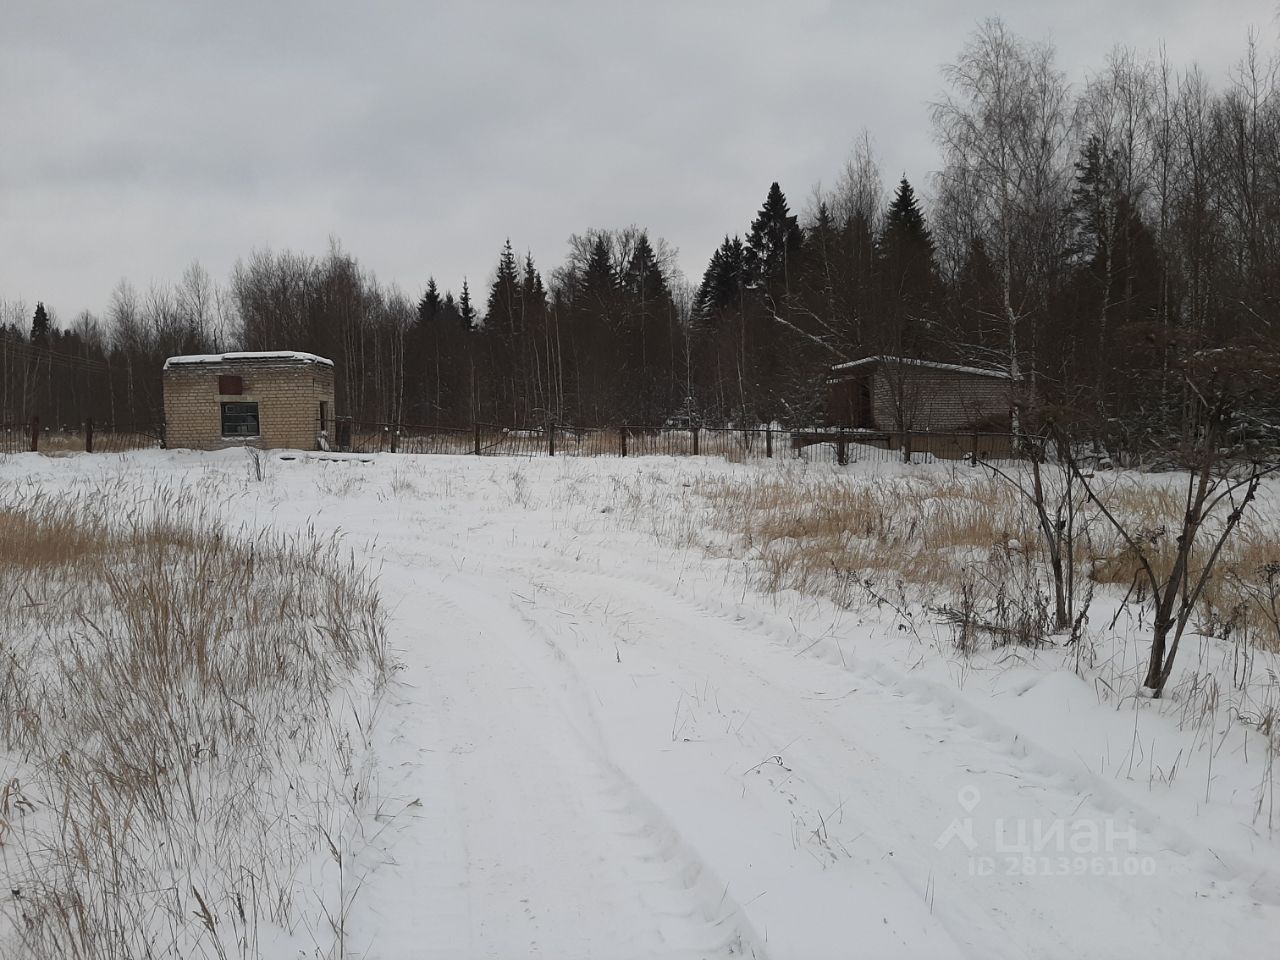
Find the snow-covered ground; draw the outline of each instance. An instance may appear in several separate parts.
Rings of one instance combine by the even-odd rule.
[[[847,611],[808,597],[754,593],[747,561],[708,532],[699,540],[661,537],[663,525],[698,530],[697,478],[781,468],[692,458],[513,460],[493,458],[272,454],[264,481],[254,480],[243,453],[153,452],[114,456],[0,458],[0,480],[57,489],[123,476],[140,487],[181,486],[246,524],[335,531],[376,570],[401,671],[376,736],[378,818],[350,850],[362,879],[346,931],[348,956],[371,958],[564,958],[1089,957],[1270,955],[1280,926],[1280,853],[1272,812],[1274,779],[1266,740],[1244,721],[1179,726],[1177,707],[1111,695],[1060,650],[1009,650],[962,660],[948,650],[945,629],[922,621],[909,628],[872,606]],[[1141,661],[1146,648],[1123,630],[1105,651],[1112,677]],[[1183,653],[1191,665],[1225,655],[1204,644]]]

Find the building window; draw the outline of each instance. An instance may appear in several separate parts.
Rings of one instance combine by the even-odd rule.
[[[221,404],[222,436],[227,437],[255,437],[260,435],[260,429],[258,405],[256,402],[226,402]]]

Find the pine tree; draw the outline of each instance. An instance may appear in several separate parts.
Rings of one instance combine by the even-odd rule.
[[[858,210],[848,219],[842,232],[845,254],[846,271],[841,275],[847,286],[849,310],[849,339],[853,346],[850,356],[861,356],[874,352],[867,323],[877,309],[876,274],[876,242],[872,224],[863,211]]]
[[[38,302],[36,306],[32,324],[30,338],[32,342],[47,345],[49,341],[51,322],[43,302]]]
[[[439,319],[441,300],[434,278],[429,278],[425,292],[418,302],[414,322],[406,336],[404,357],[406,402],[409,415],[424,422],[428,418],[438,417],[443,398],[441,371],[444,347]]]
[[[960,359],[966,359],[998,353],[1002,344],[1003,330],[1000,322],[1002,305],[1000,281],[984,240],[979,236],[973,236],[970,241],[954,285],[957,312],[956,321]]]
[[[1161,269],[1151,233],[1142,222],[1136,199],[1126,193],[1117,156],[1105,150],[1096,134],[1087,140],[1075,165],[1076,182],[1068,211],[1073,235],[1067,252],[1074,263],[1073,284],[1079,296],[1078,319],[1070,330],[1054,330],[1063,346],[1062,354],[1074,354],[1082,368],[1078,375],[1082,381],[1092,373],[1093,387],[1099,398],[1124,384],[1107,382],[1115,364],[1106,362],[1117,336],[1128,323],[1152,319],[1159,314],[1160,291],[1157,285]]]
[[[932,236],[909,181],[903,176],[886,216],[877,251],[880,329],[878,330],[879,351],[911,356],[924,351],[926,337],[934,326],[941,303],[941,290],[937,275]]]
[[[547,293],[540,273],[536,268],[530,252],[526,252],[521,279],[519,296],[522,328],[526,336],[521,364],[527,383],[527,396],[531,409],[556,419],[563,414],[560,384],[560,370],[556,345],[551,338],[548,322]]]
[[[418,304],[418,323],[425,326],[434,322],[439,316],[442,303],[436,282],[432,276],[428,281],[426,289]]]
[[[772,182],[764,204],[752,224],[746,247],[746,265],[748,277],[753,286],[762,287],[770,295],[776,297],[786,292],[789,281],[789,264],[801,248],[804,239],[796,217],[790,214],[786,199],[777,182]]]
[[[489,414],[506,423],[521,423],[528,413],[529,399],[525,379],[523,321],[521,305],[521,277],[511,242],[508,237],[500,253],[495,275],[487,296],[484,324],[479,334],[479,341],[483,346],[482,402],[489,403]]]
[[[746,282],[745,251],[741,238],[736,236],[731,239],[727,235],[713,255],[698,290],[694,304],[694,319],[702,325],[714,325],[723,309],[740,306],[743,286]]]
[[[458,312],[463,324],[464,330],[468,332],[475,331],[476,312],[472,304],[467,280],[464,278],[462,289],[458,302]]]
[[[900,182],[886,216],[881,245],[908,247],[932,256],[934,249],[933,239],[910,183],[904,175]]]
[[[746,317],[752,306],[755,294],[747,289],[746,249],[740,237],[726,237],[712,257],[699,288],[694,306],[696,358],[693,362],[692,376],[696,384],[697,400],[702,415],[712,419],[722,420],[732,415],[730,411],[744,412],[748,404],[747,395],[754,391],[757,381]]]
[[[1098,265],[1104,264],[1112,244],[1116,226],[1117,188],[1116,158],[1105,154],[1097,134],[1090,136],[1081,150],[1081,155],[1074,163],[1076,184],[1073,189],[1069,214],[1074,234],[1070,250],[1076,258]]]
[[[621,285],[624,291],[631,296],[641,299],[656,299],[666,293],[666,281],[658,264],[656,255],[646,233],[641,232],[637,240],[631,256],[623,271]]]
[[[660,422],[674,400],[673,355],[674,338],[672,326],[674,308],[666,281],[647,235],[642,232],[637,239],[632,254],[624,268],[619,284],[623,303],[623,318],[619,337],[623,358],[622,371],[629,380],[627,415],[651,423]]]
[[[614,271],[609,247],[605,237],[602,233],[593,244],[588,261],[580,279],[578,294],[599,307],[612,306],[611,302],[618,286],[618,279]]]
[[[623,362],[617,328],[619,319],[618,280],[613,267],[610,245],[605,233],[601,232],[594,239],[585,265],[576,277],[572,300],[573,358],[577,379],[579,412],[590,422],[603,423],[617,420],[626,392],[619,379]]]
[[[485,330],[488,334],[503,337],[509,341],[520,331],[519,304],[520,276],[509,237],[501,251],[494,281],[490,288],[486,305]]]
[[[531,253],[527,252],[520,281],[519,298],[522,327],[533,337],[545,335],[547,308],[547,293],[541,274],[536,268]]]

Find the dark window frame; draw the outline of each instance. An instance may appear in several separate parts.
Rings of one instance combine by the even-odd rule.
[[[261,429],[259,405],[257,401],[237,401],[233,402],[222,402],[220,406],[222,437],[227,438],[245,438],[260,437]]]

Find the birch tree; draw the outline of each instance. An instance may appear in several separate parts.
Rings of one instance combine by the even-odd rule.
[[[1068,86],[1056,66],[1054,49],[1046,43],[1030,44],[1010,32],[1000,19],[985,20],[966,44],[956,62],[943,69],[949,92],[932,107],[933,127],[945,161],[938,182],[940,194],[963,196],[964,201],[950,206],[966,209],[966,216],[955,228],[976,230],[998,268],[1005,335],[1005,364],[1015,383],[1025,379],[1034,390],[1036,371],[1036,316],[1046,308],[1052,259],[1063,248],[1055,240],[1065,233],[1063,214],[1069,181],[1068,141],[1071,125],[1068,118]],[[1018,433],[1021,402],[1014,398],[1014,430]]]

